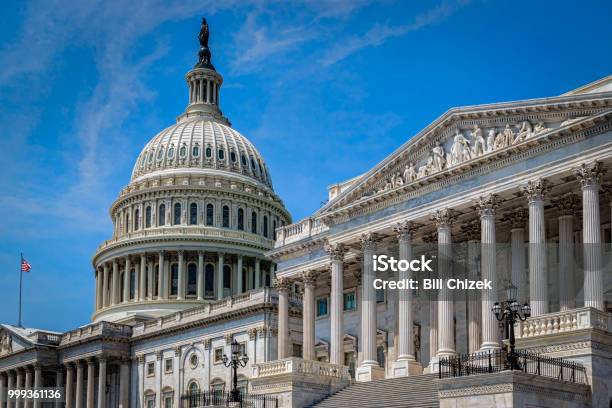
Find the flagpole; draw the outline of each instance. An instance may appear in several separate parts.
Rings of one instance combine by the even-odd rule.
[[[19,310],[18,327],[23,327],[22,324],[22,279],[23,275],[22,268],[23,259],[23,255],[24,254],[20,253],[20,260],[19,271],[20,277],[19,298]]]

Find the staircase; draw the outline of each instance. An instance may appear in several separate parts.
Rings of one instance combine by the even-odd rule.
[[[437,387],[434,381],[437,375],[428,374],[418,376],[388,379],[353,384],[311,406],[314,408],[399,408],[436,408],[440,406]]]

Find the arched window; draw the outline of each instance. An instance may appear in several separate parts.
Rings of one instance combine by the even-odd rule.
[[[197,223],[197,204],[195,203],[191,203],[190,207],[190,211],[189,224],[192,225],[196,225]]]
[[[237,161],[237,157],[235,152],[233,151],[231,151],[230,154],[230,158],[231,162],[235,163]]]
[[[273,239],[276,240],[276,231],[277,225],[276,220],[273,220]]]
[[[210,146],[207,146],[205,150],[205,154],[207,158],[211,158],[212,156],[212,150]]]
[[[139,209],[136,209],[134,213],[134,231],[137,231],[139,228],[139,220],[140,214]]]
[[[222,227],[227,228],[229,228],[230,224],[229,213],[230,215],[229,207],[226,205],[225,204],[222,208]]]
[[[251,157],[250,159],[252,171],[255,172],[256,170],[256,165],[254,159]]]
[[[192,156],[195,157],[199,157],[199,147],[200,146],[196,145],[192,148]]]
[[[168,158],[171,159],[174,157],[174,146],[171,145],[168,150],[167,155]]]
[[[181,222],[181,204],[179,203],[175,203],[174,206],[174,212],[173,225],[179,225]]]
[[[214,278],[215,272],[214,265],[212,264],[207,264],[205,268],[205,296],[208,297],[213,297],[214,295]]]
[[[187,295],[189,296],[193,295],[194,297],[197,293],[197,268],[196,264],[192,263],[191,262],[188,266],[188,271],[187,269],[188,274],[187,279]]]
[[[147,206],[145,210],[145,226],[146,228],[150,228],[151,226],[151,206]]]
[[[240,230],[244,231],[244,210],[241,208],[239,208],[237,214],[237,229]]]
[[[214,224],[214,208],[213,204],[208,203],[206,207],[206,225],[211,226],[215,225]]]
[[[181,157],[185,157],[187,153],[187,148],[185,144],[183,144],[180,149],[179,153]]]
[[[172,264],[171,266],[170,283],[170,295],[174,296],[178,295],[178,264]]]
[[[165,210],[166,212],[165,204],[161,204],[159,207],[158,218],[158,226],[164,226],[165,224]]]
[[[243,153],[241,156],[241,162],[243,166],[247,166],[247,159],[245,155]]]
[[[197,383],[198,382],[193,381],[188,387],[189,391],[190,394],[194,394],[198,392],[199,392],[199,387]]]
[[[263,221],[263,233],[264,237],[268,238],[268,217],[265,215],[264,214]]]
[[[225,160],[225,153],[223,149],[219,149],[218,152],[218,156],[219,160]]]
[[[163,146],[160,146],[159,151],[158,149],[157,160],[162,160],[163,156]]]
[[[231,287],[231,267],[228,265],[224,265],[223,272],[223,285],[224,289],[230,289]]]
[[[257,214],[254,210],[251,215],[251,232],[255,234],[257,233]]]

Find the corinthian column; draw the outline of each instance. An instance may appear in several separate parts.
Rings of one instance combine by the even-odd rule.
[[[103,266],[103,274],[102,295],[102,307],[104,308],[108,307],[109,303],[108,294],[109,287],[108,289],[109,279],[109,269],[108,264],[105,263]]]
[[[130,280],[131,261],[129,257],[130,256],[126,256],[125,261],[124,277],[123,284],[124,282],[123,291],[123,302],[127,302],[129,301],[130,293],[130,286],[131,278]]]
[[[119,295],[119,273],[117,260],[115,259],[112,264],[113,265],[112,274],[111,300],[111,305],[114,305],[118,303]]]
[[[512,213],[505,215],[511,224],[511,281],[517,288],[517,300],[519,304],[527,303],[528,298],[525,269],[525,227],[528,217],[527,211],[523,208],[514,210]]]
[[[98,400],[97,407],[100,408],[106,407],[106,359],[102,356],[99,360],[99,365],[98,388]],[[69,408],[67,404],[66,408]]]
[[[343,340],[344,335],[343,314],[343,259],[346,251],[343,244],[338,243],[331,245],[327,245],[326,249],[331,261],[331,284],[330,307],[330,322],[331,326],[330,341],[330,362],[333,364],[344,365]],[[364,323],[362,320],[362,328]]]
[[[573,276],[574,266],[573,220],[577,207],[577,200],[575,194],[569,193],[553,202],[559,212],[558,220],[559,224],[559,246],[558,250],[559,274],[559,306],[561,311],[566,311],[575,307],[574,274]]]
[[[392,367],[393,377],[401,377],[405,376],[418,375],[422,373],[422,366],[415,360],[415,356],[413,333],[413,315],[412,304],[413,298],[411,289],[407,288],[399,291],[398,296],[398,356],[397,361],[393,363]],[[411,243],[414,227],[411,222],[404,222],[398,224],[394,229],[397,235],[399,246],[399,260],[411,261],[413,256]],[[413,278],[412,273],[408,270],[399,270],[399,281],[407,281]]]
[[[438,239],[438,270],[439,276],[443,281],[442,287],[439,292],[438,305],[438,357],[447,356],[456,354],[454,340],[454,313],[453,294],[446,284],[446,280],[451,277],[452,238],[451,237],[451,225],[453,218],[451,209],[445,208],[436,211],[433,218],[437,225]]]
[[[548,313],[548,287],[545,236],[544,197],[549,188],[545,180],[539,179],[530,181],[525,185],[521,187],[523,194],[527,197],[529,205],[529,269],[531,314],[533,317]]]
[[[184,251],[179,249],[178,254],[178,285],[177,300],[183,300],[185,295],[185,289],[184,266]]]
[[[87,359],[87,385],[86,408],[94,408],[94,397],[95,375],[95,366],[96,362],[93,358]]]
[[[596,308],[604,311],[601,240],[599,200],[599,191],[601,182],[601,178],[604,172],[600,163],[595,161],[587,164],[582,164],[579,168],[575,170],[575,174],[581,184],[583,199],[583,232],[584,254],[584,306]]]
[[[143,302],[146,298],[147,294],[147,288],[146,279],[147,281],[146,272],[146,256],[145,254],[141,254],[140,259],[140,275],[139,296],[139,300]]]
[[[167,278],[166,280],[167,272],[165,266],[165,255],[164,251],[160,251],[158,257],[158,276],[157,295],[157,299],[165,299],[166,286]]]
[[[288,295],[290,283],[286,278],[280,278],[276,280],[276,286],[279,298],[278,309],[278,359],[283,359],[289,357],[289,327],[288,304]]]
[[[482,341],[481,350],[495,349],[500,347],[497,336],[497,322],[492,310],[494,304],[497,299],[496,237],[495,218],[495,211],[498,205],[496,195],[488,195],[478,199],[476,203],[481,221],[481,262],[482,280],[486,279],[492,282],[492,290],[483,290],[482,297]]]
[[[315,360],[315,298],[316,274],[312,271],[307,271],[302,274],[304,287],[303,310],[303,360]]]
[[[481,345],[481,339],[482,297],[480,291],[470,290],[467,292],[468,298],[467,310],[468,318],[468,349],[469,353],[473,353],[479,350]],[[474,220],[461,226],[462,232],[466,234],[468,242],[467,247],[468,279],[477,280],[481,279],[480,250],[480,236],[481,232],[480,225],[480,220]]]
[[[377,318],[376,291],[373,285],[375,274],[373,268],[373,258],[375,251],[377,238],[375,234],[370,233],[361,235],[361,243],[363,254],[362,281],[361,314],[361,327],[362,361],[360,366],[356,372],[357,381],[370,381],[375,379],[384,378],[384,370],[380,367],[376,358],[377,346],[376,342],[377,336]],[[340,298],[339,307],[342,311],[342,298]]]

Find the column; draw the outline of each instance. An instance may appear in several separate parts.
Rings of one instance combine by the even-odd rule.
[[[453,292],[447,287],[446,282],[451,276],[451,263],[452,249],[451,226],[453,217],[452,210],[447,208],[443,208],[436,211],[433,217],[437,225],[438,245],[438,270],[439,278],[443,279],[442,287],[439,291],[438,306],[438,357],[448,356],[456,354],[454,340],[454,309]]]
[[[397,361],[392,364],[392,373],[393,377],[401,377],[405,376],[418,375],[422,373],[422,368],[415,358],[415,354],[413,334],[413,312],[412,308],[413,294],[411,289],[405,289],[398,292],[398,353]],[[399,260],[411,261],[413,256],[412,253],[412,235],[414,231],[414,227],[412,223],[408,222],[399,223],[394,229],[397,236],[399,247]],[[413,279],[411,271],[403,271],[399,270],[399,281]]]
[[[153,288],[154,286],[153,282],[154,278],[154,265],[152,261],[148,260],[147,261],[148,270],[147,273],[147,299],[149,300],[153,300],[154,298]]]
[[[6,389],[7,391],[6,382],[6,374],[1,372],[0,373],[0,408],[4,408],[6,405],[5,406],[6,396]]]
[[[279,297],[278,328],[278,360],[289,357],[289,330],[288,301],[288,294],[290,283],[286,278],[279,278],[276,282]]]
[[[362,234],[360,240],[363,253],[362,276],[361,317],[361,334],[362,356],[361,363],[356,372],[356,380],[361,381],[370,381],[375,379],[384,378],[384,374],[377,360],[377,316],[376,291],[373,285],[375,277],[373,266],[373,258],[378,238],[374,233]],[[343,268],[344,246],[339,249],[331,248],[332,252],[328,251],[332,260],[332,300],[330,310],[333,318],[334,313],[338,313],[339,327],[337,340],[339,344],[335,349],[337,356],[337,364],[344,365],[343,294]],[[333,271],[337,271],[335,276]]]
[[[82,362],[78,361],[76,364],[77,369],[76,374],[76,395],[75,399],[76,403],[76,408],[83,408],[83,383],[84,367]]]
[[[34,389],[40,389],[42,386],[42,369],[41,365],[37,364],[34,367]],[[40,400],[39,399],[35,399],[33,403],[34,408],[39,408],[41,404]]]
[[[527,278],[525,272],[525,227],[528,217],[527,212],[523,209],[517,209],[507,216],[511,223],[511,281],[517,288],[517,301],[521,304],[526,303],[528,299],[527,283]]]
[[[29,366],[25,368],[25,389],[28,390],[32,389],[32,370]],[[32,400],[26,399],[25,402],[25,406],[26,408],[30,408],[32,405]]]
[[[223,298],[224,294],[223,274],[224,264],[224,253],[219,253],[218,258],[218,263],[217,284],[217,299],[220,300]]]
[[[575,195],[568,193],[553,202],[558,211],[559,239],[558,253],[559,283],[559,307],[561,311],[569,310],[575,308],[575,296],[573,271],[574,267],[574,254],[573,221],[577,206],[577,200]]]
[[[103,291],[102,298],[102,305],[104,308],[108,307],[109,303],[108,294],[109,289],[108,285],[109,281],[109,271],[108,264],[105,263],[103,266],[103,282],[102,293]]]
[[[63,371],[61,366],[57,366],[56,377],[56,385],[55,383],[56,388],[62,388],[63,386]],[[59,400],[57,400],[54,405],[55,408],[61,408],[64,406],[63,401]]]
[[[343,244],[337,243],[338,244],[328,245],[326,249],[331,261],[331,283],[330,306],[330,322],[331,326],[330,337],[330,361],[332,364],[343,365],[344,361],[343,344],[344,340],[343,309],[343,260],[346,250]],[[362,328],[364,323],[362,319]]]
[[[98,400],[97,407],[102,408],[106,407],[106,358],[100,358],[99,361],[98,389]],[[71,408],[67,406],[66,408]]]
[[[123,302],[129,302],[130,298],[130,285],[131,281],[130,277],[131,269],[131,261],[129,256],[125,256],[125,264],[124,277],[123,284],[124,282],[123,291]]]
[[[237,293],[243,293],[245,290],[244,286],[242,270],[243,268],[243,258],[240,254],[238,257],[237,264]]]
[[[260,259],[256,258],[255,259],[255,289],[260,288],[261,286],[261,274],[260,263]]]
[[[184,300],[185,291],[184,268],[184,251],[179,249],[178,254],[178,289],[177,300]]]
[[[492,290],[483,289],[482,294],[482,341],[481,350],[487,350],[500,348],[497,329],[498,323],[492,311],[493,306],[497,299],[497,284],[496,241],[495,212],[498,205],[496,195],[489,195],[477,199],[476,204],[481,222],[481,263],[482,279],[492,281]]]
[[[599,201],[599,192],[602,176],[604,172],[599,162],[595,161],[589,163],[585,163],[575,170],[575,174],[581,185],[582,190],[583,220],[584,269],[584,307],[592,307],[601,310],[605,310],[603,291],[601,237],[601,233]]]
[[[87,383],[86,404],[86,408],[94,408],[94,393],[95,371],[95,361],[92,357],[87,360]]]
[[[313,270],[302,273],[302,277],[304,286],[303,309],[303,360],[316,360],[315,351],[315,296],[316,274]]]
[[[15,375],[14,371],[9,371],[7,374],[8,379],[7,380],[7,390],[10,389],[16,389],[17,387],[15,384]],[[6,403],[7,408],[14,408],[15,404],[14,400],[12,401],[7,401],[7,405]]]
[[[141,254],[140,259],[140,286],[139,297],[140,301],[145,301],[147,294],[147,280],[146,273],[147,275],[146,266],[146,256],[145,254]]]
[[[461,227],[462,232],[465,233],[467,240],[467,277],[472,280],[481,280],[480,249],[480,240],[481,230],[480,225],[481,221],[477,219],[464,223]],[[468,340],[468,353],[474,353],[480,350],[481,342],[481,335],[482,301],[480,291],[472,290],[468,290],[467,295]]]
[[[117,260],[113,260],[112,265],[113,267],[112,272],[112,276],[111,299],[111,305],[114,305],[118,303],[119,293],[119,273]]]
[[[166,277],[167,274],[165,266],[164,251],[160,251],[158,255],[158,274],[157,299],[165,299],[166,288],[165,288],[167,280]]]
[[[96,311],[101,309],[102,307],[102,297],[103,273],[101,269],[100,268],[96,268]]]
[[[138,302],[140,298],[140,287],[141,289],[140,280],[140,262],[137,260],[140,258],[136,258],[136,261],[134,267],[135,272],[134,287],[134,297],[133,302]]]
[[[535,317],[548,313],[548,286],[545,238],[545,234],[544,197],[548,190],[546,180],[538,179],[529,182],[521,188],[523,193],[527,198],[529,205],[529,280],[530,284],[529,293],[531,308],[531,315]]]
[[[73,380],[74,372],[74,368],[72,364],[66,364],[66,376],[65,397],[66,403],[65,408],[75,408],[74,401],[74,378]]]
[[[204,298],[204,251],[198,251],[197,286],[197,300],[203,300]],[[239,261],[241,263],[241,257]]]
[[[23,369],[19,368],[17,369],[16,380],[16,389],[22,390],[26,388],[24,384],[23,371]],[[19,400],[15,401],[15,406],[18,408],[23,407],[23,400]]]
[[[120,365],[120,373],[119,396],[119,408],[129,408],[129,363],[126,361],[122,361]],[[175,399],[181,396],[175,393]],[[178,366],[176,368],[178,371]]]

